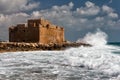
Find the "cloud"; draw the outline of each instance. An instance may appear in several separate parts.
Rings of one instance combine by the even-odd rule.
[[[9,8],[11,11],[11,14],[5,14],[7,13],[8,7],[4,10],[3,11],[0,7],[0,10],[2,10],[2,13],[0,15],[0,33],[1,31],[0,38],[1,38],[5,40],[9,39],[8,38],[8,27],[14,24],[14,25],[18,23],[23,23],[27,21],[27,19],[32,18],[38,18],[42,17],[49,20],[53,23],[57,25],[62,26],[66,29],[72,31],[74,31],[76,34],[76,31],[80,31],[88,29],[94,29],[98,28],[109,29],[120,29],[119,27],[120,25],[120,20],[118,15],[114,10],[114,9],[106,5],[101,6],[101,7],[89,1],[88,0],[85,4],[85,6],[82,6],[75,9],[73,9],[74,7],[74,3],[71,2],[65,5],[59,6],[56,5],[51,7],[52,8],[47,9],[34,11],[31,13],[27,14],[24,10],[30,10],[37,7],[37,3],[31,3],[27,1],[29,0],[20,0],[22,1],[18,6],[24,2],[23,6],[22,7],[17,7],[13,9],[12,8]],[[17,9],[22,9],[20,10],[22,11],[17,11]],[[13,5],[15,5],[19,4],[16,2],[14,3],[17,3]],[[8,4],[8,6],[12,6],[10,5]],[[14,0],[17,1],[19,0]],[[14,11],[13,13],[12,10]],[[72,33],[71,34],[72,36]]]
[[[40,3],[38,2],[31,3],[30,1],[32,0],[0,0],[0,13],[6,14],[18,12],[31,10],[38,7]]]
[[[114,18],[118,18],[118,14],[112,12],[108,14],[109,17]]]
[[[25,13],[17,13],[10,15],[6,15],[0,14],[0,27],[1,25],[4,26],[10,26],[11,25],[20,23],[25,22],[25,20],[29,15]]]
[[[86,7],[94,7],[95,5],[95,4],[89,1],[88,1],[85,3]]]
[[[114,26],[114,22],[114,20],[119,20],[118,18],[118,14],[113,11],[115,10],[110,7],[106,5],[104,5],[101,7],[100,7],[89,1],[88,1],[84,4],[86,5],[79,8],[75,8],[77,9],[73,11],[73,7],[75,6],[70,6],[70,2],[68,5],[57,6],[53,6],[52,8],[44,10],[38,11],[37,11],[37,16],[42,16],[47,19],[51,20],[53,23],[63,26],[67,28],[72,28],[73,30],[73,28],[77,30],[80,30],[92,28],[99,28],[97,27],[104,28],[112,28],[110,27]],[[71,1],[72,5],[75,5],[72,3]],[[32,13],[36,13],[36,11],[34,12]],[[111,25],[109,24],[113,24],[113,25]]]
[[[3,40],[8,40],[8,28],[13,25],[15,25],[19,23],[25,23],[27,18],[29,17],[29,15],[25,13],[16,13],[14,14],[8,15],[0,14],[0,39]]]
[[[70,6],[72,8],[74,5],[71,1],[69,4],[69,8]]]
[[[112,9],[112,8],[106,5],[103,5],[102,7],[102,11],[107,13],[115,11]]]
[[[99,16],[95,18],[96,23],[98,21],[99,22],[104,20],[104,17],[99,17]]]
[[[94,7],[90,7],[78,8],[76,10],[76,14],[85,16],[89,16],[93,15],[93,16],[98,14],[100,11],[99,7],[95,6]]]

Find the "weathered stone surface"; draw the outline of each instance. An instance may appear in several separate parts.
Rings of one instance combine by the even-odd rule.
[[[9,28],[9,41],[12,42],[20,42],[35,43],[41,43],[45,44],[54,43],[63,43],[64,41],[64,29],[61,27],[54,25],[47,20],[39,19],[30,19],[32,20],[28,20],[28,26],[25,26],[25,24],[18,24],[17,26],[13,26]]]

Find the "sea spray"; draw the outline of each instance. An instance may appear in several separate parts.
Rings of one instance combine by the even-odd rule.
[[[94,33],[95,34],[91,33],[89,35],[94,38],[91,38],[91,42],[93,45],[92,47],[84,47],[72,48],[62,51],[37,51],[19,52],[14,52],[9,53],[7,52],[4,54],[0,54],[0,80],[13,80],[17,79],[22,80],[40,80],[38,79],[45,80],[120,80],[120,56],[119,54],[115,54],[112,52],[116,51],[120,52],[120,47],[112,46],[106,44],[107,40],[107,37],[105,33],[103,32],[99,32],[99,30]],[[84,36],[84,40],[87,42],[89,42],[90,40],[85,37]],[[94,42],[93,44],[92,41]]]
[[[83,41],[82,42],[88,43],[94,46],[102,46],[106,44],[107,42],[107,38],[108,38],[107,34],[99,29],[97,29],[97,31],[93,33],[90,32],[86,34],[84,38],[82,39],[78,39],[77,42]]]
[[[66,50],[65,54],[66,53],[68,53],[64,55],[68,58],[68,59],[72,67],[73,66],[77,66],[84,67],[88,69],[98,70],[99,73],[99,71],[104,73],[108,75],[118,75],[119,77],[120,73],[120,69],[119,71],[120,63],[120,56],[115,54],[113,54],[113,50],[114,51],[118,49],[119,51],[120,47],[113,46],[109,45],[107,45],[107,38],[108,38],[107,34],[99,29],[96,32],[92,33],[85,34],[87,35],[82,39],[80,39],[76,42],[81,42],[81,41],[92,45],[94,46],[87,48],[89,47],[70,48],[72,49]]]

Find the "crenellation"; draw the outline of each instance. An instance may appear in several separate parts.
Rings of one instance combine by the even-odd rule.
[[[17,24],[17,27],[25,27],[25,24]]]

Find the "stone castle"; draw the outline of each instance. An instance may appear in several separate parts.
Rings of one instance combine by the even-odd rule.
[[[30,43],[28,42],[33,43],[41,43],[45,44],[54,43],[63,43],[64,41],[64,28],[54,25],[50,22],[47,20],[45,20],[41,18],[42,19],[34,19],[28,20],[27,25],[23,24],[18,24],[15,26],[10,27],[9,30],[9,41],[12,42],[23,42]]]

